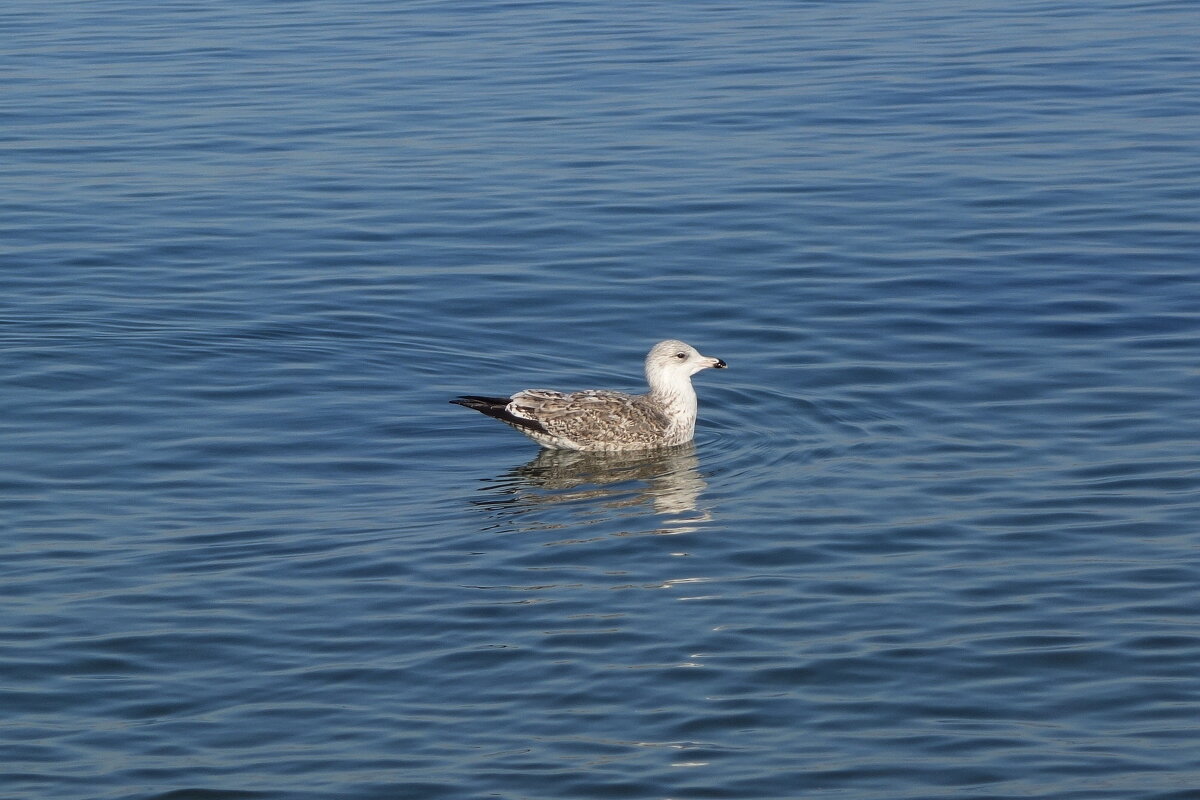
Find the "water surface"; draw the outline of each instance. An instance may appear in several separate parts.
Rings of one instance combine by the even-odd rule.
[[[1198,22],[1190,2],[808,3],[174,3],[66,2],[8,6],[0,170],[0,413],[3,615],[0,625],[0,794],[18,799],[441,798],[1048,798],[1178,800],[1200,796],[1200,482]],[[630,457],[545,453],[506,427],[445,402],[453,395],[537,387],[638,389],[644,351],[666,337],[685,339],[732,368],[696,376],[701,417],[694,446]]]

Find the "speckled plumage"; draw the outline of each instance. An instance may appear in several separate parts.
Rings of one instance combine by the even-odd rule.
[[[652,348],[645,361],[645,374],[651,390],[647,394],[637,395],[605,390],[587,390],[568,393],[544,389],[528,389],[507,397],[465,396],[452,401],[501,420],[525,434],[545,448],[597,451],[629,451],[682,444],[693,439],[697,408],[696,396],[689,376],[708,367],[725,368],[723,360],[703,356],[691,346],[677,340],[666,340]]]

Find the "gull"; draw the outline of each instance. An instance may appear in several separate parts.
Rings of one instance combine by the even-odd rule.
[[[693,347],[679,340],[666,340],[655,345],[646,356],[644,366],[649,393],[637,395],[607,390],[587,390],[568,393],[545,389],[527,389],[507,397],[467,395],[448,402],[471,408],[508,424],[546,448],[582,451],[630,451],[677,445],[692,441],[697,413],[697,398],[691,382],[692,375],[706,368],[727,368],[722,359],[703,356]]]

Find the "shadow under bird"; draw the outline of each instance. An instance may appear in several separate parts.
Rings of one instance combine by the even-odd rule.
[[[528,389],[507,397],[468,395],[449,401],[475,410],[509,424],[545,448],[584,451],[630,451],[678,445],[693,440],[697,414],[697,399],[691,380],[692,375],[706,368],[727,368],[722,359],[704,356],[685,342],[668,339],[655,345],[645,358],[645,374],[649,387],[649,393],[637,395],[607,390],[587,390],[570,393],[544,389]]]

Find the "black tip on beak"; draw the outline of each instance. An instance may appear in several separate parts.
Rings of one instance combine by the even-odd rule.
[[[727,368],[727,363],[720,359],[716,359],[715,364],[712,366],[715,368]]]

